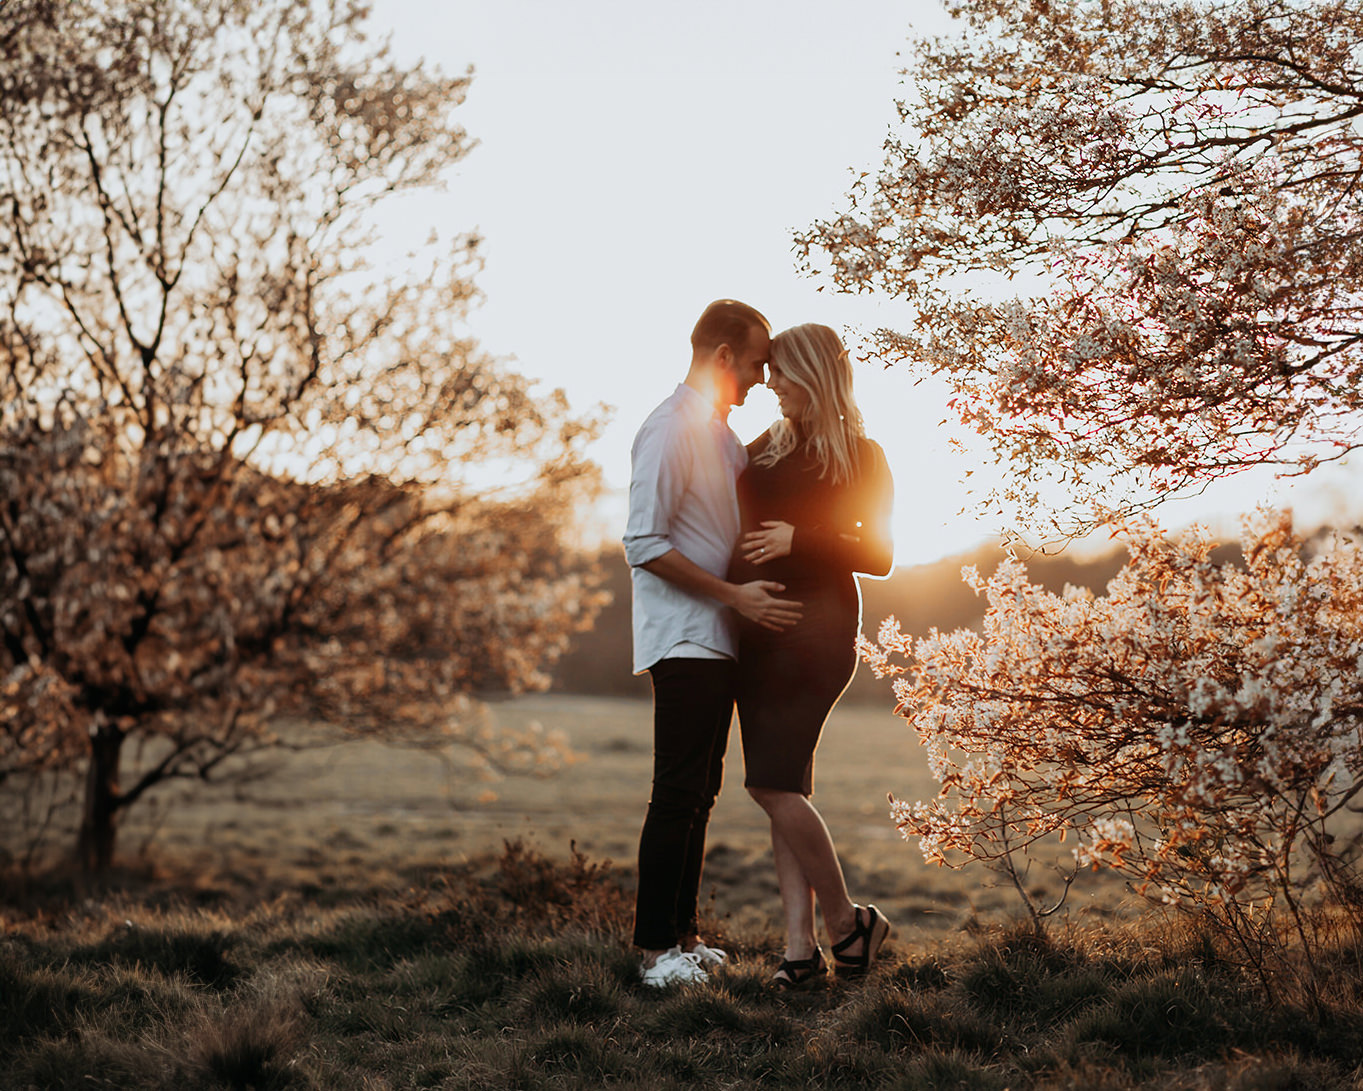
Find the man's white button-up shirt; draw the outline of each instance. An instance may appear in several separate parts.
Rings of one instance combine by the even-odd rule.
[[[747,462],[746,449],[704,396],[684,383],[645,420],[634,440],[625,551],[632,571],[634,672],[641,673],[684,643],[732,658],[736,650],[732,612],[715,600],[685,590],[640,567],[674,549],[694,563],[723,580],[740,530],[735,481]]]

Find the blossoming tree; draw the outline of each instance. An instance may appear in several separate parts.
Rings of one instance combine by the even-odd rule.
[[[365,264],[373,206],[433,182],[469,145],[452,116],[468,81],[394,63],[367,41],[359,5],[313,0],[244,4],[231,0],[15,0],[0,9],[0,695],[0,778],[50,767],[87,770],[79,856],[93,869],[111,862],[119,813],[168,777],[212,777],[227,756],[276,745],[280,717],[300,714],[377,735],[413,734],[464,746],[510,768],[555,759],[561,740],[493,734],[466,710],[475,689],[531,687],[600,605],[593,566],[573,553],[567,532],[597,479],[582,450],[596,425],[479,352],[461,327],[472,301],[476,240],[459,237],[415,277],[381,276]],[[131,773],[122,760],[129,741],[145,743]]]
[[[964,34],[920,43],[905,77],[910,97],[900,104],[904,134],[887,140],[884,166],[856,187],[848,212],[817,224],[797,240],[804,257],[846,291],[880,291],[912,301],[919,313],[915,329],[878,333],[878,352],[947,379],[962,419],[986,435],[1012,473],[1000,501],[1022,516],[1035,507],[1035,481],[1050,476],[1063,482],[1075,504],[1060,521],[1062,530],[1079,530],[1090,507],[1130,509],[1254,465],[1269,463],[1300,472],[1357,447],[1363,394],[1363,71],[1359,64],[1363,9],[1348,0],[946,0]],[[1034,298],[978,299],[980,278],[1031,273],[1045,286]]]
[[[918,45],[901,110],[906,135],[888,140],[884,168],[860,181],[847,213],[817,224],[798,240],[806,260],[845,290],[886,292],[916,305],[916,328],[875,335],[882,356],[949,380],[961,418],[989,438],[1010,482],[996,499],[1041,531],[1077,531],[1235,472],[1261,464],[1301,473],[1360,446],[1363,380],[1363,7],[1340,0],[947,0],[964,33]],[[1125,528],[1132,561],[1103,596],[1044,594],[1013,560],[980,587],[990,598],[983,631],[933,635],[913,645],[890,623],[863,652],[881,672],[898,671],[899,708],[922,736],[943,789],[934,802],[896,804],[895,819],[931,859],[1003,859],[1043,837],[1071,836],[1079,861],[1116,867],[1148,893],[1214,914],[1252,958],[1295,937],[1313,951],[1325,940],[1316,927],[1341,920],[1363,933],[1355,851],[1342,826],[1362,787],[1363,561],[1347,536],[1309,550],[1281,517],[1246,531],[1243,569],[1213,564],[1202,538],[1171,540],[1146,523]],[[1037,504],[1040,482],[1063,481],[1071,506],[1056,514]],[[1036,294],[981,296],[981,280],[1017,276]],[[1326,914],[1303,912],[1314,892],[1324,892]]]

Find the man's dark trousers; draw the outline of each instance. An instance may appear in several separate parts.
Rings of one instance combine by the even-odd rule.
[[[640,840],[634,943],[645,950],[666,950],[676,945],[681,937],[698,933],[698,902],[708,820],[722,783],[722,768],[733,711],[737,666],[733,660],[679,658],[661,660],[649,668],[654,692],[654,770],[651,796]]]

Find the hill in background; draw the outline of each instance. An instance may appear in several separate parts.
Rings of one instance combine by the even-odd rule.
[[[944,630],[980,626],[987,602],[962,582],[961,567],[974,564],[985,577],[992,573],[1005,555],[999,543],[990,543],[968,552],[928,564],[898,568],[887,580],[862,579],[863,631],[872,638],[885,617],[896,616],[904,632],[924,636],[933,628]],[[554,691],[592,695],[649,696],[648,677],[631,675],[630,577],[622,550],[612,550],[603,557],[613,602],[602,611],[593,630],[582,634],[554,672]],[[1126,560],[1125,550],[1117,548],[1097,557],[1082,557],[1067,553],[1051,556],[1035,556],[1027,563],[1030,580],[1058,593],[1065,585],[1084,586],[1100,593]],[[891,699],[887,681],[877,679],[861,664],[844,701],[880,703]]]

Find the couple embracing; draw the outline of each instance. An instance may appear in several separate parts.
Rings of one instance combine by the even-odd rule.
[[[726,955],[701,940],[697,916],[707,823],[718,792],[734,706],[738,708],[747,791],[770,817],[773,852],[788,941],[772,983],[789,988],[822,978],[828,970],[815,924],[815,900],[822,914],[835,970],[855,974],[870,967],[891,926],[882,913],[851,902],[830,833],[811,801],[815,750],[824,721],[853,674],[861,608],[854,572],[885,576],[893,565],[889,522],[894,489],[882,449],[866,437],[853,397],[851,363],[835,331],[821,325],[801,325],[775,335],[760,312],[735,300],[718,300],[707,308],[692,331],[692,358],[685,380],[647,419],[635,438],[625,548],[633,579],[634,670],[651,675],[654,697],[654,767],[651,795],[640,840],[634,942],[641,954],[641,979],[655,987],[702,980]],[[727,425],[728,412],[763,378],[779,399],[782,417],[745,449]]]

